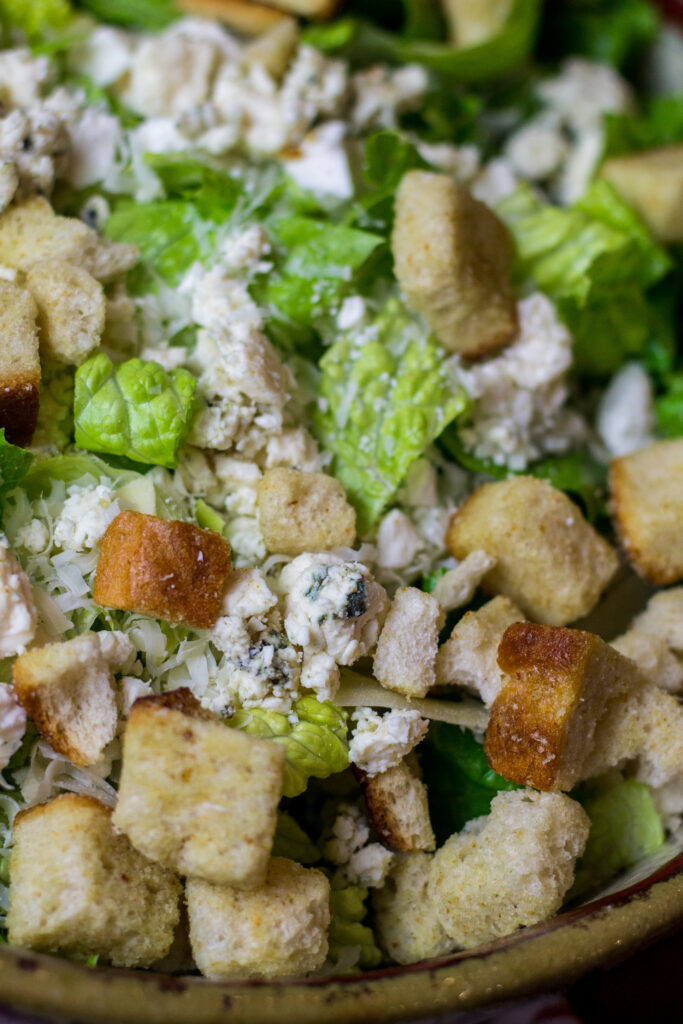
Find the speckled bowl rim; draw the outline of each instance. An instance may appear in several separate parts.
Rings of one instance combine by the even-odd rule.
[[[282,1024],[292,1020],[300,1024],[371,1024],[412,1019],[449,1011],[478,1008],[551,988],[567,986],[594,969],[606,967],[683,926],[683,849],[673,853],[643,879],[555,918],[484,947],[436,961],[354,975],[296,981],[218,983],[192,976],[174,976],[107,968],[93,969],[57,958],[8,947],[0,948],[0,1008],[89,1024]]]

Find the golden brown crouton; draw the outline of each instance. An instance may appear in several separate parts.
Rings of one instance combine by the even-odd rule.
[[[600,175],[612,184],[621,197],[637,212],[659,241],[666,244],[683,242],[683,143],[657,149],[611,157],[602,164]]]
[[[437,683],[456,685],[480,697],[487,706],[491,705],[497,696],[503,683],[503,675],[497,663],[498,646],[506,629],[515,622],[524,621],[524,616],[509,598],[499,595],[476,611],[469,611],[456,623],[448,640],[439,649],[435,664]]]
[[[616,708],[634,691],[642,688],[644,680],[636,666],[595,635],[585,631],[526,623],[515,623],[506,630],[498,650],[498,664],[504,675],[503,685],[492,706],[484,747],[490,765],[507,779],[542,790],[569,790],[585,775],[585,766],[592,755],[602,721],[614,716]]]
[[[444,0],[444,8],[450,27],[450,35],[453,42],[459,47],[473,46],[483,43],[500,31],[509,15],[513,4],[513,0]]]
[[[506,481],[483,484],[456,511],[451,518],[446,540],[448,548],[457,559],[463,559],[473,550],[482,549],[497,559],[496,564],[482,581],[482,588],[488,592],[506,594],[532,620],[547,624],[564,625],[590,612],[618,567],[617,554],[585,519],[580,510],[564,493],[543,480],[524,475]]]
[[[210,628],[220,615],[224,583],[231,568],[229,544],[217,533],[183,522],[125,510],[110,523],[102,540],[93,595],[95,602],[101,605],[140,613],[174,622],[182,622],[196,628]]]
[[[29,292],[12,283],[0,279],[0,428],[4,427],[6,439],[15,445],[26,446],[31,443],[37,420],[39,405],[39,393],[41,376],[37,322],[38,309]]]
[[[64,363],[80,364],[99,343],[105,325],[106,302],[102,285],[83,269],[61,260],[48,260],[37,264],[27,272],[26,283],[38,306],[40,334],[40,345],[42,353]]]
[[[433,858],[429,853],[414,852],[396,855],[383,887],[373,893],[374,925],[378,943],[384,952],[400,964],[410,964],[420,960],[431,959],[443,956],[453,950],[455,943],[445,932],[439,920],[436,908],[429,897],[427,889],[430,870]]]
[[[353,545],[355,537],[355,511],[347,501],[343,485],[327,474],[306,472],[283,467],[276,467],[265,471],[258,488],[258,509],[260,525],[267,551],[295,556],[303,553]]]
[[[274,856],[269,863],[264,885],[255,891],[245,892],[226,886],[218,886],[192,879],[187,882],[186,892],[192,949],[196,964],[205,976],[216,979],[243,978],[272,978],[302,976],[322,966],[328,951],[327,930],[330,920],[329,883],[323,872],[305,868],[293,861]]]
[[[430,870],[428,894],[445,931],[458,946],[469,949],[545,919],[556,912],[572,883],[576,858],[583,852],[590,828],[589,818],[580,805],[565,795],[518,790],[499,793],[493,800],[489,815],[469,822],[461,833],[452,836],[434,856]]]
[[[368,819],[373,829],[384,843],[396,851],[432,851],[435,847],[435,839],[431,824],[426,788],[405,759],[398,764],[379,774],[368,776],[361,770],[355,771],[365,798]]]
[[[637,572],[658,585],[665,586],[683,579],[683,437],[672,440],[660,441],[639,449],[631,454],[613,460],[610,469],[610,487],[612,512],[615,526],[627,555]]]
[[[510,341],[518,329],[517,311],[510,278],[512,247],[506,228],[494,213],[449,176],[422,171],[409,171],[402,179],[396,195],[396,213],[392,241],[396,275],[410,305],[423,314],[444,346],[469,358],[484,356]]]
[[[217,885],[232,885],[242,888],[256,888],[264,882],[275,831],[277,806],[282,792],[285,752],[279,744],[251,736],[231,727],[201,707],[188,690],[140,699],[133,704],[124,736],[123,761],[118,802],[113,821],[142,853],[180,874],[202,879]]]
[[[16,693],[24,708],[53,748],[77,765],[89,765],[98,761],[104,748],[115,736],[117,724],[117,711],[112,672],[99,640],[99,634],[90,632],[68,641],[31,649],[19,656],[13,666],[13,679]]]
[[[431,595],[416,588],[404,587],[397,591],[378,640],[373,666],[373,675],[385,688],[410,696],[423,697],[436,682],[435,661],[438,649],[439,631],[444,621],[444,615],[436,599]]]
[[[19,813],[14,823],[11,868],[10,906],[7,920],[11,944],[78,957],[98,955],[101,961],[121,967],[145,967],[164,956],[170,947],[179,917],[180,882],[169,872],[140,854],[111,824],[111,809],[88,795],[64,794],[49,802]]]
[[[644,611],[634,619],[632,626],[639,631],[662,639],[670,649],[683,655],[683,587],[675,587],[670,589],[656,593],[650,598]]]

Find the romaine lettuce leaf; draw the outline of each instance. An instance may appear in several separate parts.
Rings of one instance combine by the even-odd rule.
[[[375,133],[369,137],[365,145],[363,168],[363,176],[370,190],[358,200],[360,209],[358,218],[361,223],[369,222],[375,230],[387,233],[393,224],[395,191],[404,174],[413,169],[428,169],[429,165],[420,155],[415,145],[400,132],[387,129]]]
[[[371,325],[352,330],[341,336],[322,358],[319,400],[314,421],[319,440],[333,455],[332,472],[344,485],[358,513],[360,536],[371,527],[404,478],[411,464],[454,418],[466,410],[468,399],[450,371],[451,365],[442,348],[428,334],[422,322],[410,313],[398,299],[392,297]]]
[[[0,22],[7,29],[11,29],[22,33],[31,44],[41,40],[48,34],[61,32],[73,18],[74,12],[69,0],[0,0]]]
[[[77,452],[37,460],[29,470],[22,482],[22,487],[31,501],[50,491],[56,481],[64,482],[67,486],[90,476],[95,483],[105,478],[122,483],[138,479],[139,474],[128,471],[122,471],[112,467],[96,456]]]
[[[76,445],[87,450],[123,456],[134,461],[173,468],[177,465],[177,453],[190,431],[194,408],[195,378],[185,370],[167,371],[157,363],[133,359],[115,366],[105,353],[99,352],[78,367],[75,379],[74,417]]]
[[[194,262],[207,257],[213,249],[215,238],[213,226],[205,221],[191,202],[176,200],[163,200],[149,203],[120,202],[109,219],[105,229],[107,237],[115,241],[134,243],[140,249],[142,260],[170,284],[176,284]]]
[[[283,791],[284,797],[293,797],[303,793],[311,777],[324,779],[331,775],[344,770],[348,764],[347,713],[328,701],[320,702],[314,697],[302,697],[293,707],[299,721],[294,725],[286,715],[259,709],[239,710],[227,721],[229,725],[243,730],[252,735],[269,738],[284,745],[287,754]]]
[[[626,780],[604,790],[590,793],[586,797],[578,796],[591,821],[591,829],[585,850],[577,865],[574,883],[568,899],[580,897],[596,889],[621,871],[660,847],[664,841],[664,831],[661,819],[655,808],[649,787],[634,780]]]
[[[622,66],[652,41],[659,25],[659,18],[654,5],[646,0],[595,0],[589,3],[561,2],[555,1],[547,5],[541,36],[539,51],[540,57],[556,59],[566,56],[580,54],[598,62]]]
[[[368,889],[358,886],[348,886],[344,888],[332,888],[330,895],[331,922],[328,930],[329,952],[329,959],[334,962],[342,962],[344,948],[358,947],[358,956],[357,965],[362,969],[371,969],[378,966],[382,960],[382,954],[376,945],[372,929],[363,923],[367,916],[365,901],[368,895]]]
[[[79,6],[88,10],[100,20],[106,21],[149,31],[155,31],[163,29],[183,14],[171,0],[77,0]]]
[[[5,430],[3,427],[0,431],[0,503],[5,495],[20,483],[28,471],[34,457],[31,453],[8,442],[5,437]]]
[[[282,811],[278,811],[277,822],[273,848],[272,852],[273,856],[285,857],[303,864],[313,864],[321,859],[321,852],[291,815]]]
[[[683,95],[657,97],[651,100],[640,114],[625,114],[609,113],[605,115],[604,122],[605,141],[603,155],[608,156],[655,148],[683,142]]]
[[[655,402],[657,423],[660,433],[666,437],[683,437],[683,372],[671,375],[667,383],[667,389]]]

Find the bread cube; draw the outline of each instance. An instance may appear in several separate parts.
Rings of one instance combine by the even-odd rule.
[[[435,906],[429,898],[427,889],[432,856],[424,852],[411,852],[397,855],[383,887],[373,893],[374,928],[378,944],[387,955],[400,964],[411,964],[417,961],[444,956],[453,950],[455,944],[442,927]]]
[[[456,623],[448,640],[439,649],[435,665],[437,683],[455,685],[481,698],[486,705],[490,706],[497,696],[503,683],[503,675],[497,661],[499,644],[506,629],[515,622],[525,621],[523,614],[509,598],[499,595],[476,611],[469,611]]]
[[[600,175],[612,184],[621,197],[637,212],[659,241],[666,244],[683,242],[683,143],[656,149],[610,157],[602,164]]]
[[[18,657],[13,666],[13,680],[17,697],[42,734],[56,751],[78,765],[88,765],[99,761],[105,746],[115,737],[117,725],[117,706],[112,674],[96,633],[90,632],[68,641],[30,649]]]
[[[683,687],[683,661],[674,654],[663,638],[643,633],[636,629],[631,629],[611,642],[614,649],[634,662],[647,679],[662,689],[674,692],[680,691]]]
[[[633,620],[632,627],[640,632],[662,639],[670,649],[683,655],[683,587],[675,587],[668,590],[658,592],[650,598],[644,611]]]
[[[386,845],[397,851],[432,851],[436,845],[430,818],[426,787],[406,759],[378,775],[368,776],[362,771],[357,772],[365,800],[368,819],[374,830]]]
[[[303,553],[353,545],[355,537],[355,511],[347,500],[343,485],[327,474],[306,472],[282,467],[275,467],[265,471],[258,487],[258,513],[261,530],[268,551],[296,556]]]
[[[186,891],[192,950],[196,964],[206,977],[214,979],[249,978],[279,978],[305,975],[322,966],[328,951],[327,930],[330,920],[329,898],[330,890],[328,879],[320,871],[305,868],[293,861],[273,856],[268,865],[267,875],[261,888],[251,892],[244,892],[228,886],[218,886],[194,879],[188,881]]]
[[[516,623],[507,628],[498,650],[498,664],[504,675],[503,685],[492,706],[484,747],[490,765],[507,779],[542,790],[569,790],[586,775],[586,766],[593,753],[603,719],[611,719],[629,694],[642,688],[644,680],[636,665],[598,637],[585,631],[526,623]]]
[[[446,349],[470,358],[482,357],[509,342],[518,331],[518,317],[511,281],[512,245],[506,228],[494,213],[449,176],[414,170],[405,174],[397,190],[392,245],[396,276],[410,306],[423,314]]]
[[[26,446],[31,443],[38,416],[41,374],[37,322],[38,311],[35,302],[28,291],[10,282],[0,280],[0,397],[0,428],[4,428],[6,439],[15,445]]]
[[[111,824],[111,809],[88,795],[64,794],[48,803],[20,812],[14,822],[9,914],[7,920],[10,942],[22,947],[80,957],[98,955],[101,961],[120,967],[146,967],[165,955],[171,946],[179,914],[180,882],[169,872],[140,854]]]
[[[41,351],[46,355],[61,362],[78,365],[99,345],[105,322],[106,302],[102,285],[83,269],[65,261],[56,259],[43,261],[30,269],[27,274],[26,283],[38,306]]]
[[[627,556],[637,572],[657,585],[665,586],[683,579],[683,437],[672,440],[655,442],[628,455],[613,460],[610,469],[610,486],[613,520]]]
[[[444,615],[440,606],[434,597],[416,588],[404,587],[397,591],[378,640],[372,673],[380,683],[388,689],[410,696],[423,697],[436,682],[435,663],[438,649],[439,631],[444,622]]]
[[[445,12],[450,28],[450,37],[457,47],[468,47],[483,43],[500,32],[513,7],[512,0],[445,0],[444,5]]]
[[[461,832],[452,836],[434,856],[430,870],[428,893],[443,928],[458,946],[467,949],[486,943],[548,918],[558,910],[573,880],[575,862],[584,850],[590,828],[590,820],[580,805],[565,795],[519,790],[501,792],[492,800],[490,815],[470,821]]]
[[[212,627],[220,614],[224,585],[231,567],[229,545],[218,533],[183,522],[125,510],[109,524],[102,540],[93,593],[94,600],[98,605],[132,611],[201,629]]]
[[[579,508],[562,492],[543,480],[524,475],[509,480],[485,484],[476,490],[456,511],[451,518],[446,540],[448,548],[457,559],[464,559],[471,551],[482,549],[497,559],[496,564],[484,578],[482,588],[488,592],[505,594],[532,620],[545,624],[564,625],[589,613],[596,604],[618,566],[617,554],[584,518]]]
[[[122,773],[114,824],[127,834],[134,846],[147,856],[178,873],[220,885],[255,888],[263,884],[274,837],[277,807],[282,793],[285,751],[279,744],[233,729],[199,705],[189,690],[182,689],[159,696],[139,699],[133,704],[124,737]]]

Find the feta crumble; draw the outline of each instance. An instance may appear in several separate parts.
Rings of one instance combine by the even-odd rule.
[[[0,533],[0,658],[12,657],[23,652],[34,636],[37,623],[37,615],[29,579],[10,550],[5,536]]]
[[[596,416],[596,429],[611,455],[616,456],[626,455],[650,443],[653,439],[655,422],[654,405],[654,393],[651,380],[645,369],[638,363],[628,363],[615,374],[601,397]]]
[[[6,767],[12,756],[19,748],[26,729],[27,717],[26,712],[16,697],[13,687],[5,684],[0,684],[0,772]]]
[[[74,485],[68,489],[68,496],[56,521],[54,529],[54,540],[62,548],[78,552],[90,550],[99,544],[108,526],[121,510],[111,487],[103,483],[95,487],[85,488]]]
[[[293,702],[300,694],[301,655],[278,629],[268,625],[262,630],[258,621],[253,619],[248,622],[235,616],[221,616],[210,633],[212,643],[224,654],[206,693],[198,695],[203,704],[213,711],[225,715],[240,707],[249,708],[259,707],[286,714],[291,711]]]
[[[393,862],[394,854],[378,842],[369,842],[370,830],[367,820],[358,807],[351,804],[341,804],[332,827],[332,834],[323,847],[324,857],[337,866],[336,878],[347,884],[358,885],[370,888],[382,886]]]
[[[270,589],[262,571],[256,568],[235,569],[228,578],[223,596],[222,613],[226,616],[236,616],[242,618],[264,615],[277,604],[277,598]]]
[[[34,518],[25,526],[20,529],[17,535],[17,543],[25,548],[29,551],[34,554],[40,553],[46,549],[49,543],[50,537],[49,531],[45,525],[41,520]]]
[[[382,715],[369,708],[360,708],[351,715],[355,726],[350,742],[349,755],[350,761],[371,776],[379,774],[398,764],[426,735],[429,723],[420,717],[419,711],[413,710],[391,711]]]
[[[381,568],[396,569],[402,569],[412,564],[416,555],[423,543],[422,539],[409,517],[398,509],[393,509],[383,517],[378,530],[376,543],[377,547],[377,563]]]

